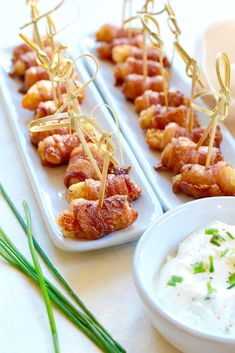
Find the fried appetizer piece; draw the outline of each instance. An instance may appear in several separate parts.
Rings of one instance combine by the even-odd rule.
[[[188,121],[188,108],[184,105],[177,107],[171,107],[169,106],[167,111],[165,106],[157,105],[148,108],[140,113],[139,120],[140,125],[142,129],[164,129],[170,122],[174,122],[183,127],[187,127]],[[194,117],[193,127],[200,126],[195,116]]]
[[[102,25],[98,31],[96,33],[96,39],[97,41],[110,43],[111,42],[116,38],[134,37],[139,34],[139,30],[134,28],[129,28],[131,29],[125,28],[121,28],[113,25],[107,24],[103,25]]]
[[[143,51],[139,45],[137,45],[139,46],[121,43],[123,44],[121,45],[116,44],[112,49],[112,61],[115,63],[121,63],[126,62],[127,58],[132,57],[136,59],[143,59]],[[160,62],[160,59],[159,52],[155,49],[148,47],[147,50],[147,59],[150,60]],[[163,63],[164,67],[169,67],[170,65],[169,61],[168,60],[164,55],[163,59]]]
[[[207,170],[204,166],[197,164],[188,164],[182,167],[180,174],[176,175],[173,179],[173,191],[176,193],[182,192],[189,196],[196,198],[210,197],[215,196],[235,196],[235,171],[229,163],[223,162],[218,162],[217,164],[211,165]]]
[[[47,71],[43,68],[39,66],[32,66],[26,70],[24,78],[24,82],[23,86],[21,90],[23,93],[27,92],[30,88],[32,86],[37,82],[43,80],[49,80],[49,75]]]
[[[39,142],[38,148],[38,152],[41,160],[41,163],[46,166],[55,167],[64,164],[68,163],[71,154],[75,147],[80,146],[80,141],[78,135],[75,133],[72,134],[58,135],[52,135],[47,137],[43,140]]]
[[[32,51],[28,51],[20,56],[18,58],[13,64],[13,69],[11,73],[12,78],[13,77],[16,77],[23,78],[27,69],[30,67],[34,66],[38,66],[36,53]],[[51,46],[50,48],[49,46],[44,48],[45,52],[49,55],[47,56],[51,56],[52,52]]]
[[[22,43],[21,44],[15,47],[12,54],[12,59],[13,63],[22,55],[30,51],[32,51],[31,48],[30,48],[26,45],[28,44]]]
[[[141,60],[133,58],[129,58],[123,63],[117,64],[114,70],[114,76],[116,81],[116,85],[121,84],[125,81],[126,76],[133,73],[139,74],[143,74],[143,60]],[[148,76],[153,77],[151,76],[161,75],[162,73],[161,66],[159,62],[153,61],[148,61],[147,64],[147,68]]]
[[[145,90],[152,89],[150,90],[156,91],[158,92],[163,91],[163,77],[160,75],[152,77],[148,77],[145,79],[143,75],[133,74],[129,74],[126,78],[122,89],[125,96],[127,100],[133,101],[139,96],[143,94]]]
[[[190,132],[187,128],[182,127],[175,123],[169,123],[164,130],[156,129],[148,129],[145,136],[147,144],[153,149],[162,151],[169,142],[171,142],[172,138],[177,138],[181,136],[183,137],[187,137],[196,143],[199,141],[205,129],[204,127],[199,127],[195,128]],[[219,148],[222,140],[222,136],[219,127],[217,127],[216,134],[214,142],[214,146]],[[209,136],[202,144],[207,146],[209,143]]]
[[[106,186],[105,197],[108,197],[116,195],[126,195],[129,202],[133,201],[140,197],[141,193],[141,188],[127,175],[119,175],[109,174],[107,177]],[[83,182],[80,182],[76,184],[71,185],[68,190],[67,197],[69,202],[77,198],[83,198],[89,200],[95,200],[99,199],[100,189],[101,184],[99,180],[87,179]]]
[[[49,100],[47,101],[43,101],[39,103],[35,111],[35,119],[38,119],[47,116],[52,115],[56,112],[57,108],[55,102],[53,100]]]
[[[135,99],[135,109],[138,114],[142,111],[152,106],[153,105],[158,105],[165,106],[166,101],[164,92],[156,92],[151,90],[147,90],[140,96]],[[168,94],[168,105],[173,107],[177,107],[183,105],[187,105],[187,100],[181,92],[177,90],[178,91],[169,91]]]
[[[85,240],[96,240],[108,234],[127,227],[134,223],[138,216],[138,212],[132,208],[127,199],[127,196],[123,195],[115,195],[104,199],[102,208],[98,205],[98,201],[86,200],[81,198],[73,200],[70,204],[70,210],[66,210],[59,215],[58,223],[62,230],[64,237],[73,237]]]
[[[175,174],[179,173],[182,167],[187,164],[196,164],[205,165],[207,157],[208,151],[208,146],[202,146],[198,149],[195,148],[196,144],[188,138],[184,137],[180,137],[178,138],[173,138],[169,144],[165,147],[161,155],[161,160],[159,166],[156,167],[157,170],[161,169],[165,169],[172,170]],[[210,164],[212,165],[218,162],[223,160],[223,156],[218,148],[213,147]]]
[[[40,141],[42,141],[48,137],[48,136],[57,135],[69,135],[70,131],[69,132],[69,128],[64,127],[62,128],[57,128],[46,131],[34,132],[30,132],[29,134],[31,143],[36,146],[38,145]],[[54,122],[52,121],[42,124],[45,125],[50,125],[54,123],[55,123],[56,125],[57,121]],[[62,122],[64,121],[62,120],[61,120]]]
[[[32,110],[36,110],[40,102],[51,100],[53,99],[52,89],[52,85],[51,81],[46,80],[42,80],[35,83],[24,96],[22,100],[22,107],[26,109]],[[85,94],[85,90],[82,90],[81,93],[78,98],[79,104],[83,101]],[[66,93],[66,86],[63,82],[62,84],[61,82],[60,87],[61,94]],[[78,81],[77,80],[73,81],[76,83],[77,88],[81,87],[82,84]]]
[[[116,46],[129,45],[136,47],[141,47],[143,42],[143,36],[141,35],[137,35],[136,37],[130,38],[122,38],[114,39],[111,43],[107,43],[103,42],[96,48],[96,50],[100,58],[104,60],[112,60],[112,54],[113,50]]]
[[[91,179],[98,180],[98,176],[89,158],[85,153],[83,149],[82,145],[79,146],[72,151],[71,155],[64,180],[65,186],[68,187],[72,185],[80,182],[90,178]],[[89,147],[92,154],[97,164],[100,171],[102,171],[103,165],[103,156],[101,152],[97,148],[95,144],[89,142]],[[122,174],[126,174],[130,171],[130,166],[124,167],[114,167],[111,162],[108,169],[108,173],[117,175]]]

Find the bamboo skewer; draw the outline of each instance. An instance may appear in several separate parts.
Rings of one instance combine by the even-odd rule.
[[[199,67],[197,63],[185,50],[179,42],[174,42],[174,46],[175,48],[186,65],[186,72],[187,76],[191,79],[191,95],[189,100],[188,121],[188,130],[191,131],[193,127],[193,97],[195,96],[196,92],[196,88],[197,84],[199,84],[201,88],[205,89],[205,84],[201,78],[200,71]]]
[[[164,91],[165,101],[166,110],[168,110],[169,103],[168,102],[168,85],[166,77],[165,72],[163,61],[164,50],[163,46],[163,42],[160,35],[160,27],[158,22],[152,15],[148,14],[143,14],[141,18],[141,23],[142,21],[143,26],[147,31],[149,33],[151,40],[152,38],[153,47],[159,51],[159,55],[161,67],[161,71],[163,79],[163,87]],[[150,27],[148,22],[152,22],[155,26],[156,27],[156,31],[152,31]]]
[[[208,168],[210,164],[212,152],[218,121],[219,119],[223,121],[226,119],[228,112],[228,108],[231,99],[229,91],[230,85],[230,74],[231,68],[230,61],[228,55],[224,52],[220,52],[222,53],[217,54],[216,61],[216,72],[220,88],[220,92],[206,90],[202,90],[195,95],[193,99],[194,100],[210,95],[216,98],[216,103],[215,107],[211,110],[197,105],[193,103],[194,108],[201,112],[207,114],[211,119],[207,127],[199,141],[196,147],[198,149],[203,143],[210,133],[210,138],[209,142],[208,153],[206,163],[206,168]],[[221,69],[221,62],[223,65],[223,69],[224,79],[222,78]]]
[[[106,183],[108,171],[109,163],[110,159],[109,157],[109,153],[108,149],[105,153],[103,167],[101,181],[100,191],[98,205],[102,208],[105,195]]]

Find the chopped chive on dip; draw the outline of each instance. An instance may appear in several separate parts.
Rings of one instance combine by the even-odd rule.
[[[228,279],[229,286],[228,289],[230,289],[235,286],[235,273],[234,273],[230,275]]]
[[[207,228],[209,229],[205,229],[205,234],[212,235],[217,235],[219,231],[217,228]]]
[[[206,268],[204,266],[202,260],[201,262],[197,262],[194,264],[192,264],[193,269],[193,273],[196,274],[206,272]]]
[[[221,242],[226,241],[225,238],[224,239],[221,235],[217,234],[215,234],[211,237],[210,242],[211,243],[216,246],[220,247],[221,246]]]
[[[213,257],[211,254],[209,257],[209,261],[210,267],[209,265],[209,270],[212,274],[214,272],[214,268]]]
[[[207,284],[207,288],[208,296],[212,295],[213,294],[217,291],[216,289],[212,287],[212,285],[210,281],[208,281]]]
[[[226,231],[226,233],[233,241],[235,238],[229,231]]]
[[[220,256],[223,257],[228,253],[229,249],[230,248],[226,248],[222,251]]]
[[[170,279],[167,283],[167,285],[175,287],[177,284],[177,283],[181,283],[183,281],[183,277],[174,275],[172,275]]]

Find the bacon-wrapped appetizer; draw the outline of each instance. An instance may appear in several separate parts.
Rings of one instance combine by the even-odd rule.
[[[143,74],[143,60],[133,58],[129,58],[123,63],[117,64],[114,71],[114,75],[116,82],[117,85],[122,84],[125,80],[126,76],[133,73],[139,74]],[[148,76],[153,77],[151,76],[161,75],[162,73],[161,66],[159,62],[153,61],[147,61],[147,68]]]
[[[21,43],[21,44],[15,47],[12,54],[12,61],[13,63],[22,55],[30,51],[32,51],[27,44],[23,43]]]
[[[110,43],[111,42],[116,38],[134,37],[140,33],[141,32],[137,29],[133,28],[121,28],[113,25],[107,24],[103,25],[102,25],[98,31],[96,33],[96,39],[97,41]]]
[[[31,132],[29,133],[30,139],[32,144],[36,146],[38,145],[40,141],[42,141],[47,137],[54,135],[69,135],[69,132],[70,134],[69,128],[65,127],[61,128],[57,128],[45,131],[35,132]],[[56,125],[57,121],[54,122],[52,121],[42,124],[45,125],[50,125],[54,123],[55,123]],[[55,142],[53,138],[53,143]],[[63,122],[63,120],[60,121]],[[67,121],[66,118],[65,120]],[[73,130],[72,132],[74,132]]]
[[[146,77],[146,80],[143,75],[133,74],[129,74],[126,78],[124,83],[123,86],[123,92],[127,100],[133,101],[139,96],[143,94],[145,90],[151,90],[159,92],[163,91],[164,88],[163,77],[160,75],[152,77]]]
[[[38,151],[41,161],[42,165],[53,167],[68,163],[70,156],[72,152],[76,147],[80,145],[80,141],[77,134],[73,133],[74,134],[56,135],[52,135],[47,137],[43,140],[39,142]]]
[[[169,123],[164,130],[156,129],[148,129],[145,136],[147,144],[153,149],[162,151],[169,142],[171,142],[172,138],[177,138],[181,136],[186,137],[190,139],[194,142],[197,143],[200,139],[205,129],[204,127],[199,127],[195,128],[190,132],[187,128],[182,127],[175,123]],[[222,136],[219,127],[217,127],[216,134],[214,141],[214,146],[219,148],[222,140]],[[203,145],[209,145],[209,135],[208,138],[204,141]]]
[[[98,180],[98,176],[89,158],[85,153],[82,146],[79,146],[72,151],[71,155],[64,180],[65,186],[67,187],[85,180],[89,178],[91,179]],[[92,154],[97,164],[100,171],[102,171],[103,165],[103,155],[97,148],[95,144],[89,143],[89,147]],[[128,174],[130,167],[123,167],[125,168],[114,167],[111,162],[107,171],[111,174]]]
[[[151,90],[147,90],[140,96],[135,99],[135,109],[138,114],[142,111],[152,106],[152,105],[156,105],[158,104],[164,106],[166,102],[164,92],[156,92]],[[173,107],[177,107],[182,105],[186,105],[187,106],[188,101],[180,91],[169,91],[168,94],[168,105]]]
[[[175,174],[179,173],[182,167],[187,164],[196,164],[205,165],[207,157],[208,151],[208,146],[202,146],[198,149],[195,148],[196,144],[189,139],[185,137],[180,137],[178,138],[173,138],[170,143],[166,146],[161,155],[161,160],[159,166],[156,167],[157,170],[161,169],[165,169],[172,170]],[[223,160],[223,156],[218,148],[213,147],[210,164],[212,165],[218,162]]]
[[[22,85],[21,92],[23,93],[27,92],[30,88],[32,86],[37,82],[43,80],[49,80],[49,75],[47,71],[43,68],[39,66],[33,66],[29,68],[28,68],[25,73],[23,87]]]
[[[36,58],[37,58],[36,53],[32,51],[28,51],[20,56],[18,58],[13,64],[13,69],[10,76],[15,77],[23,78],[27,69],[30,67],[34,66],[38,66],[38,64]],[[45,47],[44,49],[46,53],[50,56],[51,56],[52,51],[51,47]]]
[[[55,102],[53,100],[49,100],[47,101],[43,101],[39,103],[35,111],[35,119],[38,119],[47,116],[52,115],[56,112],[57,108]]]
[[[109,174],[107,177],[106,184],[105,197],[109,197],[115,195],[126,195],[129,202],[136,200],[141,194],[141,188],[127,175],[119,175]],[[99,199],[100,187],[101,184],[99,180],[87,179],[83,182],[80,182],[76,184],[71,185],[68,190],[67,198],[70,203],[73,199],[82,198],[89,200],[95,200]]]
[[[143,43],[143,37],[142,35],[138,35],[138,36],[131,38],[121,38],[115,39],[110,43],[106,43],[104,42],[99,45],[96,49],[97,52],[100,58],[104,60],[112,60],[112,54],[113,50],[116,46],[129,45],[141,48],[141,47]]]
[[[35,83],[24,96],[22,100],[22,107],[26,109],[32,110],[36,110],[40,102],[51,100],[53,99],[52,89],[52,85],[51,81],[46,80],[42,80]],[[82,90],[77,100],[81,103],[84,98],[85,94],[85,90]],[[61,94],[66,93],[66,86],[63,82],[62,84],[61,82],[60,87]],[[74,81],[78,89],[82,84],[78,81],[76,80]]]
[[[116,195],[104,199],[102,208],[98,205],[98,201],[86,200],[81,198],[73,200],[70,204],[70,210],[63,211],[58,219],[58,223],[62,230],[64,237],[73,237],[86,240],[96,240],[108,234],[127,227],[134,223],[138,216],[138,212],[132,208],[127,199],[127,196],[123,195]]]
[[[229,163],[223,162],[217,162],[219,163],[210,166],[206,169],[204,166],[197,164],[188,164],[184,166],[181,170],[180,174],[176,175],[173,179],[173,191],[176,193],[182,192],[189,196],[196,198],[199,198],[215,196],[235,196],[235,171]]]
[[[152,106],[141,112],[139,118],[139,122],[142,129],[164,129],[170,122],[174,122],[183,127],[187,127],[188,123],[188,108],[184,105],[177,107],[173,107],[169,106],[167,111],[165,106],[163,106],[159,105]],[[199,126],[198,122],[195,116],[194,117],[193,127]]]
[[[128,44],[121,43],[123,44],[121,45],[115,45],[112,49],[112,61],[115,63],[122,63],[126,61],[128,57],[132,57],[136,59],[143,59],[143,51],[139,46],[135,46]],[[148,47],[147,50],[147,59],[150,60],[159,62],[160,60],[159,51],[155,49]],[[166,68],[170,66],[170,62],[168,60],[164,55],[163,60],[163,64]]]

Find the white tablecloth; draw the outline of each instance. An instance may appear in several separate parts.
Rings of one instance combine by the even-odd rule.
[[[22,210],[22,202],[25,198],[29,202],[32,213],[34,232],[39,242],[59,270],[75,290],[113,335],[129,352],[142,353],[177,353],[154,329],[145,313],[144,308],[136,292],[131,275],[131,262],[136,243],[84,254],[67,254],[56,249],[50,240],[47,232],[27,176],[27,172],[23,166],[0,98],[0,180],[13,198],[17,206]],[[0,353],[48,353],[53,351],[49,327],[43,303],[38,291],[29,280],[6,264],[1,262],[0,267]],[[176,1],[171,3],[175,8],[183,33],[182,39],[189,50],[193,51],[194,46],[198,33],[209,23],[215,20],[233,16],[235,8],[235,4],[233,0],[218,1],[214,0],[200,0],[196,1],[180,0]],[[105,22],[119,23],[121,16],[117,16],[120,12],[121,0],[80,0],[81,16],[63,35],[68,36],[73,33],[73,41],[87,31],[96,30],[99,25]],[[27,13],[24,4],[25,0],[0,0],[0,47],[16,43],[19,26],[27,19]],[[61,352],[70,353],[99,352],[90,341],[85,337],[55,310],[61,348]],[[0,224],[11,236],[24,252],[28,254],[26,238],[4,202],[0,197]],[[65,24],[69,12],[67,4],[63,19]],[[41,0],[43,4],[50,2]]]

